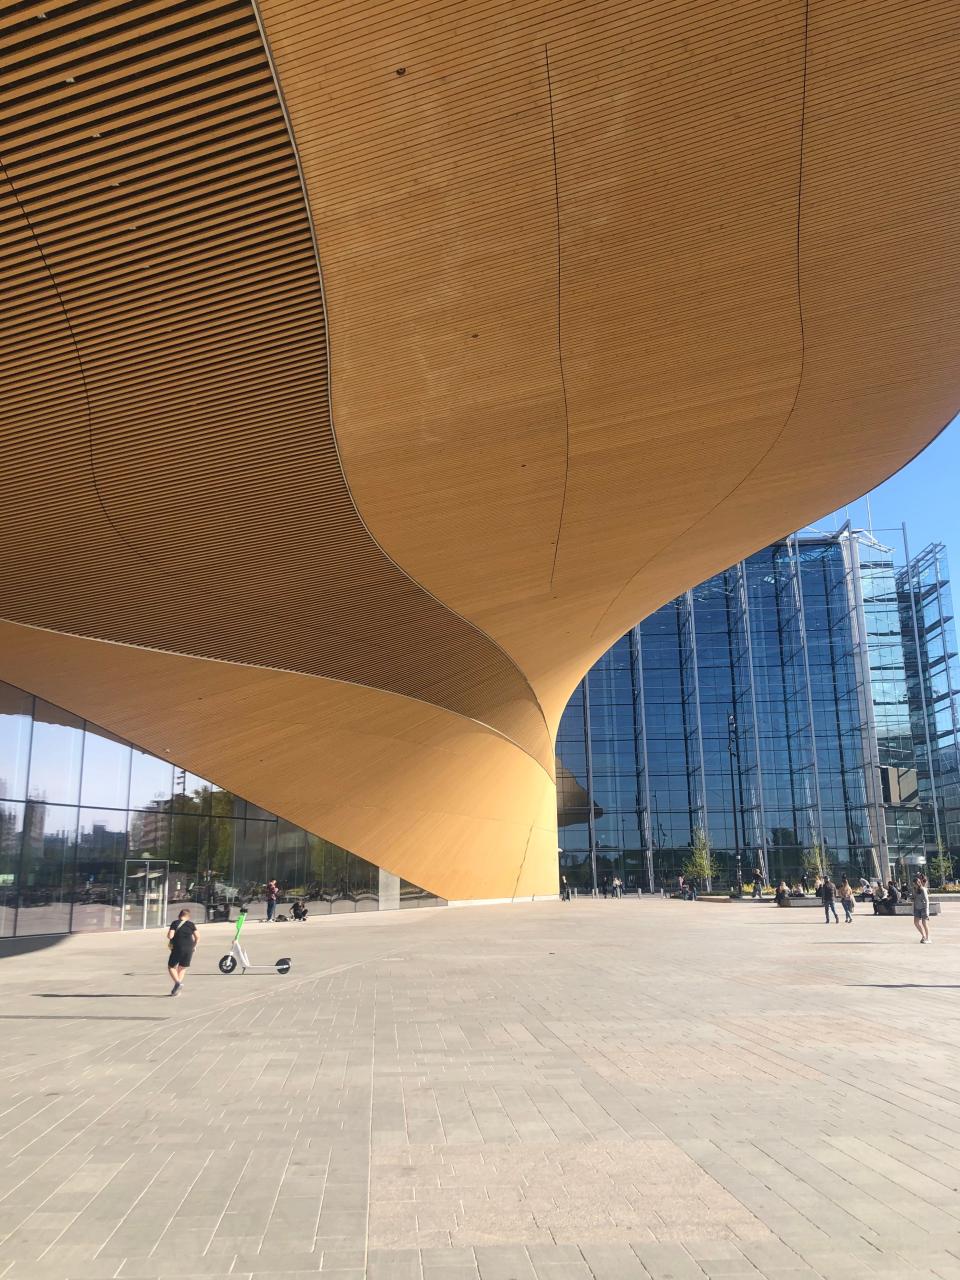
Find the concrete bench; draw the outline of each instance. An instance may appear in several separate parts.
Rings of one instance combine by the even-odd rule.
[[[894,909],[895,915],[913,916],[913,906],[911,901],[898,903]],[[941,910],[941,905],[939,901],[931,900],[929,906],[929,912],[931,916],[940,914]],[[872,904],[870,909],[872,914]],[[887,913],[881,913],[886,915]]]
[[[814,907],[822,910],[823,905],[822,899],[813,894],[800,898],[791,897],[790,902],[790,908],[778,908],[787,909],[795,907]],[[860,901],[858,898],[855,909],[855,915],[874,915],[872,900]],[[912,901],[898,903],[895,908],[895,914],[899,916],[912,916],[913,912]],[[930,916],[941,914],[941,906],[940,901],[930,900]],[[842,915],[842,903],[838,897],[835,902],[838,913]],[[778,906],[773,901],[771,905]]]

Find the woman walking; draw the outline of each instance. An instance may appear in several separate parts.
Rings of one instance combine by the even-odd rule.
[[[841,880],[840,891],[841,902],[844,910],[846,923],[852,923],[855,899],[853,889],[845,875]]]
[[[918,873],[915,878],[913,889],[913,912],[914,924],[920,935],[921,944],[929,942],[929,895],[926,882],[926,876],[922,873]]]
[[[168,971],[174,983],[169,995],[176,996],[180,994],[186,969],[190,966],[194,952],[199,941],[199,933],[190,918],[190,910],[182,909],[177,920],[171,923],[167,934],[170,951],[168,962]]]

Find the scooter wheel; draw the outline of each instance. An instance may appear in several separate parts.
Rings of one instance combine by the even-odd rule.
[[[291,962],[290,958],[284,957],[277,961],[275,966],[279,974],[285,974],[289,972],[291,967]]]
[[[237,967],[237,958],[230,953],[221,957],[218,967],[223,974],[231,974]]]

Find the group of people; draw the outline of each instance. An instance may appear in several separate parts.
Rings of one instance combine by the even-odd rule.
[[[599,884],[599,893],[605,898],[612,896],[616,898],[622,898],[624,887],[623,882],[619,876],[615,876],[611,879],[606,876]],[[572,888],[565,874],[560,874],[560,901],[570,901],[572,897]]]
[[[864,900],[871,900],[874,915],[895,915],[897,905],[907,896],[912,897],[914,925],[920,936],[921,943],[930,942],[929,925],[930,909],[929,888],[926,875],[918,871],[911,891],[905,896],[891,878],[884,887],[879,880],[872,886],[865,880],[860,881]],[[825,915],[825,923],[830,924],[831,913],[835,922],[840,923],[835,902],[839,898],[845,914],[845,923],[852,923],[855,900],[854,888],[844,874],[837,886],[828,875],[824,878],[818,877],[815,891],[821,898]]]
[[[925,873],[919,871],[914,878],[912,889],[905,894],[891,878],[885,888],[878,880],[871,892],[874,914],[895,914],[897,905],[907,896],[912,896],[914,925],[920,936],[921,944],[930,942],[929,924],[930,910],[929,885]]]
[[[817,877],[814,891],[821,899],[825,914],[825,923],[829,925],[831,913],[835,923],[840,923],[836,905],[837,898],[839,898],[844,911],[845,923],[852,925],[855,901],[855,892],[846,875],[843,875],[838,886],[830,877]]]

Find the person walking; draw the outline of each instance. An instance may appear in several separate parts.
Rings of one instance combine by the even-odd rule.
[[[847,877],[843,876],[840,887],[840,896],[845,915],[845,923],[852,923],[855,900],[853,889],[849,882]]]
[[[277,905],[279,893],[279,888],[277,880],[273,879],[266,884],[265,893],[267,905],[267,914],[266,918],[267,922],[273,921]]]
[[[830,914],[832,911],[834,922],[840,924],[835,902],[836,892],[836,887],[830,878],[828,877],[823,880],[821,895],[825,913],[825,923],[830,924]]]
[[[562,874],[560,878],[560,893],[561,901],[571,901],[571,890],[566,875]]]
[[[763,872],[759,866],[754,871],[752,898],[757,899],[762,898],[762,891],[764,883],[764,877]]]
[[[801,875],[799,882],[800,887],[804,896],[806,896],[809,890],[809,881],[807,872],[804,870]]]
[[[920,935],[921,944],[930,942],[929,927],[929,895],[925,875],[918,873],[915,878],[913,888],[913,915],[915,927]]]
[[[174,983],[169,995],[178,996],[181,991],[186,969],[190,966],[199,938],[198,930],[190,918],[190,909],[182,909],[179,914],[178,919],[169,926],[167,938],[169,947],[168,971]]]

